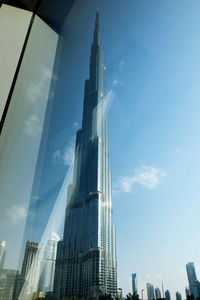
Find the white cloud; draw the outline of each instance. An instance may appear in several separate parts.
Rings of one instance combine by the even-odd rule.
[[[77,129],[78,129],[79,125],[79,123],[78,122],[74,122],[72,126],[72,128]]]
[[[48,89],[50,80],[51,80],[51,75],[53,80],[57,80],[55,76],[52,76],[52,72],[47,68],[44,66],[40,66],[40,70],[39,71],[40,75],[37,80],[33,81],[35,82],[30,82],[30,83],[27,90],[27,95],[29,100],[33,102],[43,99],[47,96]]]
[[[130,193],[134,190],[133,189],[136,184],[140,185],[148,189],[153,189],[157,187],[161,182],[162,176],[163,178],[166,174],[157,168],[150,166],[145,166],[141,167],[143,168],[137,169],[133,172],[133,175],[127,176],[120,176],[119,179],[119,184],[114,186],[118,186],[117,187],[114,192],[123,192]]]
[[[73,163],[74,161],[74,154],[75,150],[74,141],[71,140],[68,145],[67,145],[63,151],[59,150],[56,150],[53,155],[54,162],[55,161],[57,161],[65,165],[69,165]]]
[[[118,85],[119,83],[119,81],[117,80],[113,80],[113,82],[111,82],[115,85]]]
[[[41,133],[42,129],[41,123],[37,115],[32,114],[25,122],[25,133],[29,135],[29,136],[33,136],[34,137]]]
[[[124,59],[122,59],[119,64],[119,68],[121,71],[125,63]]]
[[[7,213],[6,214],[12,224],[16,225],[25,219],[27,215],[27,206],[25,205],[14,205],[12,206],[7,209]]]
[[[122,79],[114,79],[112,82],[112,83],[115,87],[118,86],[122,86],[124,83]]]
[[[105,97],[106,105],[106,109],[107,113],[108,113],[111,107],[113,101],[116,95],[116,94],[112,89],[110,90],[109,90]]]
[[[73,162],[74,158],[74,144],[71,144],[65,148],[63,155],[63,160],[65,164],[65,165],[69,165]]]

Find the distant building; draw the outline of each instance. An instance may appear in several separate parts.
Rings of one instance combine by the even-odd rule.
[[[176,300],[182,300],[182,296],[181,293],[177,292],[176,293]]]
[[[189,295],[190,297],[190,289],[187,287],[185,287],[185,291],[186,299]]]
[[[138,293],[137,286],[137,282],[136,273],[133,273],[132,276],[132,293],[133,295],[137,295]]]
[[[121,288],[118,288],[117,291],[117,295],[118,299],[123,299],[123,293]]]
[[[55,266],[57,250],[57,244],[60,239],[58,235],[56,233],[52,232],[50,238],[47,243],[40,266],[40,273],[38,287],[38,291],[43,292],[43,297],[48,292],[52,292],[53,290],[54,275],[55,271]]]
[[[0,269],[3,269],[5,260],[6,250],[6,241],[0,241]]]
[[[155,289],[155,298],[157,299],[161,299],[162,298],[160,289],[158,287],[156,288]]]
[[[171,296],[169,290],[166,290],[165,292],[165,296],[166,300],[171,300]]]
[[[26,293],[31,293],[35,292],[37,288],[38,274],[38,256],[39,252],[38,248],[38,244],[34,242],[27,241],[25,251],[24,257],[23,261],[21,274],[26,283],[25,284],[26,289]],[[24,287],[22,293],[25,294]]]
[[[199,287],[199,281],[197,280],[196,273],[195,269],[194,264],[193,262],[190,262],[186,264],[187,275],[188,277],[189,287],[190,295],[193,295],[195,299],[200,296]]]
[[[147,283],[146,287],[147,285],[147,296],[148,300],[152,300],[155,299],[155,294],[153,285],[151,283]]]
[[[16,293],[16,289],[17,281],[20,276],[19,272],[18,270],[6,269],[1,269],[0,274],[0,299],[3,300],[16,300],[17,298]]]

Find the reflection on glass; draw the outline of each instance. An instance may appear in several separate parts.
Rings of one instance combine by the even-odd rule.
[[[199,115],[200,35],[199,0],[191,3],[185,0],[175,2],[150,0],[99,1],[101,32],[100,40],[98,16],[94,33],[94,23],[97,1],[89,0],[75,1],[70,11],[65,11],[68,1],[63,5],[59,0],[60,12],[54,19],[61,25],[56,33],[51,17],[54,11],[44,16],[48,25],[36,15],[34,19],[0,140],[0,298],[14,299],[53,298],[84,295],[98,298],[105,293],[120,297],[127,295],[126,299],[152,299],[156,298],[197,300],[200,296],[199,271],[199,261],[200,245],[198,241],[199,229],[199,136],[200,128]],[[0,110],[4,107],[32,13],[3,5],[0,10],[0,35],[2,39],[0,62],[0,85]],[[117,289],[115,238],[115,231],[111,224],[117,224],[118,279],[120,288]],[[113,193],[111,198],[111,175],[108,168],[112,169]],[[12,22],[5,18],[11,10],[13,15]],[[43,8],[47,0],[40,0]],[[47,10],[53,6],[49,1]],[[132,295],[128,294],[131,289],[132,278]],[[89,66],[89,79],[84,82],[88,75]],[[112,206],[115,212],[112,217]],[[101,46],[103,40],[103,52]]]

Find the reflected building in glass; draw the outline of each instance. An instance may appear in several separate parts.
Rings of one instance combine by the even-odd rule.
[[[48,292],[52,292],[53,290],[53,283],[54,279],[55,265],[57,249],[57,244],[60,239],[58,235],[54,232],[51,232],[50,238],[48,241],[43,254],[43,258],[40,264],[40,273],[38,287],[38,291],[43,293],[43,297]]]
[[[104,89],[104,77],[105,67],[103,61],[103,50],[100,43],[99,16],[98,11],[96,15],[95,27],[90,59],[90,74],[89,78],[85,83],[85,90],[83,112],[82,129],[77,132],[76,140],[73,183],[69,186],[63,240],[58,243],[58,247],[56,263],[54,290],[56,298],[63,296],[77,296],[96,297],[105,293],[113,296],[117,296],[117,268],[115,238],[115,229],[112,224],[111,172],[108,167],[108,146],[106,108]]]
[[[6,241],[1,241],[0,244],[0,269],[3,269],[5,260],[6,252]]]

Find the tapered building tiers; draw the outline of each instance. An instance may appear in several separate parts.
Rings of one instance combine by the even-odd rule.
[[[58,248],[55,274],[54,291],[57,298],[61,296],[70,296],[74,295],[79,296],[94,297],[106,293],[117,297],[117,267],[115,237],[115,230],[112,223],[111,174],[108,167],[108,150],[107,127],[107,121],[105,109],[104,88],[104,77],[105,67],[103,61],[103,50],[100,43],[99,16],[97,11],[96,18],[95,27],[90,59],[90,72],[89,79],[85,81],[85,89],[83,113],[82,129],[77,132],[76,140],[73,182],[68,189],[68,195],[66,211],[64,234],[63,241],[58,242]]]

